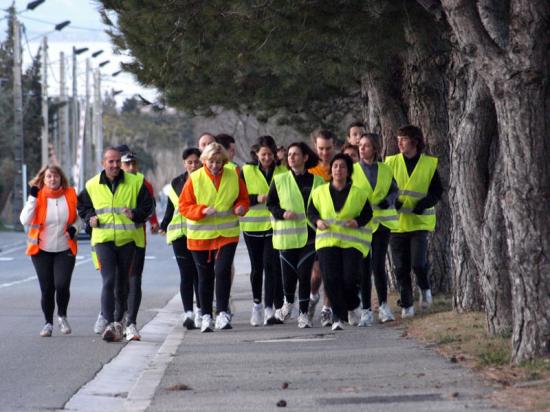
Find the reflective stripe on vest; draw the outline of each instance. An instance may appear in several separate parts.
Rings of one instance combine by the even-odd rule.
[[[131,242],[135,242],[137,246],[144,247],[144,235],[143,224],[136,224],[124,214],[122,212],[123,208],[135,209],[137,205],[137,198],[141,187],[143,183],[143,178],[129,173],[124,173],[124,180],[119,183],[114,194],[111,191],[108,185],[100,183],[100,173],[86,182],[86,189],[89,195],[98,218],[99,226],[92,229],[91,244],[93,246],[99,243],[114,242],[116,246],[121,246]]]
[[[218,211],[214,215],[206,216],[197,222],[187,218],[187,238],[199,240],[214,239],[221,236],[226,237],[236,237],[240,234],[238,218],[232,211],[234,204],[238,197],[239,193],[239,178],[234,167],[225,164],[223,170],[220,184],[218,189],[215,188],[214,183],[206,173],[205,169],[201,168],[192,173],[190,177],[192,181],[194,193],[197,204],[205,205],[209,207],[212,207]]]
[[[345,225],[348,221],[354,219],[360,215],[363,208],[368,200],[366,191],[363,190],[356,186],[352,185],[346,200],[340,211],[336,212],[334,206],[330,192],[330,183],[327,183],[314,190],[312,197],[312,201],[322,220],[329,225],[328,229],[322,230],[317,228],[316,233],[315,246],[316,250],[326,247],[354,248],[360,251],[364,257],[368,255],[370,248],[372,236],[372,228],[368,226],[357,228],[350,228]]]
[[[260,203],[251,207],[245,215],[239,219],[242,231],[251,232],[267,231],[272,228],[271,219],[271,214],[264,203]],[[242,171],[247,190],[250,195],[267,195],[269,191],[269,184],[260,169],[258,165],[252,165],[248,164],[243,166]],[[282,166],[275,166],[273,173],[273,177],[287,171],[286,167]]]
[[[398,225],[398,214],[395,207],[384,209],[375,206],[386,198],[391,187],[393,176],[391,169],[385,164],[377,162],[378,169],[375,189],[373,190],[369,181],[364,172],[360,163],[355,163],[352,176],[353,184],[366,191],[368,196],[369,201],[373,210],[373,218],[369,223],[374,233],[378,228],[379,224],[382,224],[390,229],[397,229]]]
[[[174,210],[172,218],[170,222],[167,227],[166,236],[166,240],[169,245],[175,240],[187,235],[187,227],[186,218],[179,213],[179,197],[172,186],[171,184],[168,191],[168,200],[172,203]]]
[[[297,214],[297,219],[288,220],[280,219],[272,219],[273,235],[273,248],[279,250],[295,249],[303,247],[307,242],[308,233],[307,228],[307,223],[303,198],[292,172],[289,171],[278,175],[273,179],[279,200],[281,208],[287,211],[292,211]],[[314,175],[313,186],[309,195],[308,204],[311,199],[311,194],[313,190],[324,183],[321,177]]]
[[[423,230],[434,231],[436,223],[435,208],[426,209],[421,215],[415,214],[412,212],[418,201],[426,196],[432,179],[436,171],[438,163],[438,159],[434,157],[422,154],[410,176],[409,176],[404,158],[402,154],[387,157],[385,163],[390,167],[399,188],[399,201],[403,204],[399,212],[399,227],[391,231],[399,233]]]

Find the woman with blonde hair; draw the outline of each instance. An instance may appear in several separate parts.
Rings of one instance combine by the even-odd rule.
[[[201,332],[212,332],[212,306],[215,280],[216,306],[217,317],[215,325],[216,329],[231,329],[230,317],[228,308],[231,285],[231,268],[240,234],[238,217],[245,215],[249,208],[249,199],[245,183],[238,175],[236,169],[228,166],[228,155],[223,146],[217,143],[211,143],[206,147],[201,155],[203,167],[193,172],[185,184],[179,198],[179,211],[187,220],[187,246],[191,252],[197,268],[199,281],[198,288],[202,313]]]
[[[55,165],[49,165],[42,168],[30,182],[30,195],[20,215],[20,220],[22,224],[29,227],[26,254],[30,256],[38,276],[41,292],[41,304],[45,319],[45,324],[40,333],[41,337],[48,337],[52,335],[53,325],[53,317],[56,301],[58,310],[58,323],[62,334],[71,334],[71,328],[67,320],[67,309],[70,297],[70,284],[77,252],[76,234],[81,224],[76,211],[77,197],[74,188],[69,187],[68,180],[60,167]]]

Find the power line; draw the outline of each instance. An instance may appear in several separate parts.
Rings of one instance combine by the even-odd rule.
[[[77,26],[72,24],[68,27],[71,29],[83,30],[87,31],[100,32],[104,32],[104,30],[102,29],[97,29],[89,27]],[[26,16],[21,16],[21,18],[45,24],[52,24],[54,25],[58,23],[41,19],[33,18]]]

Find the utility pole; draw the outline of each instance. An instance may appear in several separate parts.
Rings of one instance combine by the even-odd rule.
[[[72,165],[71,157],[71,150],[68,124],[69,112],[66,89],[65,62],[65,56],[64,52],[60,52],[60,101],[61,105],[59,112],[59,123],[60,145],[61,146],[60,153],[60,158],[64,172],[68,173]]]
[[[96,171],[100,172],[101,168],[100,163],[102,159],[103,149],[103,136],[102,113],[101,90],[101,85],[100,70],[96,69],[94,73],[94,94],[93,117],[93,131],[95,151],[95,163]]]
[[[24,146],[23,123],[22,75],[21,70],[22,59],[21,58],[21,37],[20,24],[16,17],[13,21],[14,54],[13,63],[13,87],[14,109],[14,137],[15,141],[14,148],[14,156],[16,172],[14,183],[12,200],[13,210],[13,222],[14,228],[21,228],[19,220],[19,215],[23,205],[23,199],[25,195],[26,187],[23,182],[25,175],[23,171],[24,167]]]
[[[78,107],[77,82],[77,55],[75,47],[73,47],[72,60],[73,81],[72,88],[72,105],[71,128],[72,131],[71,136],[71,163],[72,165],[75,158],[76,160],[76,149],[79,136],[79,121],[78,116],[79,112]],[[75,186],[79,182],[74,182]]]
[[[84,165],[83,171],[84,181],[85,181],[94,174],[95,168],[92,162],[93,156],[92,150],[93,150],[92,144],[93,134],[93,116],[91,107],[90,90],[91,64],[90,58],[86,58],[86,88],[85,117],[84,151],[84,159],[83,157]]]
[[[48,129],[49,125],[48,112],[48,97],[47,74],[48,65],[47,50],[48,46],[47,43],[47,39],[46,35],[43,39],[42,48],[42,101],[41,103],[43,123],[41,135],[41,165],[44,166],[48,164]]]

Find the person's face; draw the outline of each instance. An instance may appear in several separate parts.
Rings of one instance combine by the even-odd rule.
[[[417,151],[416,144],[412,139],[406,136],[397,136],[398,146],[399,149],[402,154],[406,156],[411,157],[415,155]]]
[[[288,151],[288,166],[294,170],[300,170],[300,171],[304,169],[305,163],[308,159],[308,156],[303,154],[302,150],[297,146],[292,146]]]
[[[220,156],[216,155],[214,155],[205,161],[205,165],[213,175],[217,175],[223,168],[224,163]]]
[[[348,142],[351,144],[356,146],[359,145],[360,138],[363,133],[365,133],[365,129],[361,127],[357,126],[355,126],[350,129],[348,138]]]
[[[344,149],[344,153],[348,155],[352,158],[353,162],[356,163],[359,161],[359,156],[356,150],[349,148],[345,150]]]
[[[60,188],[61,184],[61,176],[53,170],[47,169],[44,176],[44,186],[50,189],[55,190]]]
[[[287,155],[286,150],[285,148],[279,148],[277,152],[277,156],[278,160],[283,161]]]
[[[111,180],[115,178],[119,175],[121,167],[121,154],[116,150],[108,150],[105,154],[102,161],[102,166],[104,169],[107,177]]]
[[[322,163],[329,163],[334,155],[334,145],[332,139],[325,139],[321,137],[317,137],[315,141],[315,147],[318,155]]]
[[[200,160],[197,155],[193,154],[192,154],[187,157],[187,158],[183,160],[184,167],[187,173],[190,174],[201,167],[201,163]]]
[[[201,151],[202,151],[211,143],[215,142],[215,138],[212,136],[208,134],[205,134],[201,136],[200,135],[198,143],[199,149]]]
[[[274,155],[270,148],[265,147],[261,147],[256,153],[258,157],[258,159],[260,163],[263,168],[268,168],[273,164],[274,160]]]
[[[346,180],[348,176],[348,170],[346,162],[342,159],[335,160],[332,165],[331,174],[333,180],[341,182]]]
[[[236,148],[235,143],[230,143],[229,149],[227,149],[228,156],[230,161],[231,161],[234,159],[236,152]]]
[[[121,167],[124,171],[132,174],[136,174],[138,171],[137,162],[135,161],[131,161],[127,162],[123,162],[121,163]]]
[[[375,149],[370,139],[366,138],[361,138],[359,144],[359,150],[360,158],[366,161],[371,161],[374,159],[375,155]]]

